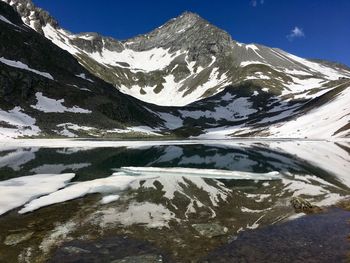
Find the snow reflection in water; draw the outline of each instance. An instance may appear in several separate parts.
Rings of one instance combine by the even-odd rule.
[[[65,240],[76,238],[86,239],[89,235],[102,236],[106,233],[125,234],[135,237],[143,233],[145,239],[156,240],[160,230],[172,245],[174,250],[179,249],[171,240],[175,238],[185,244],[189,242],[188,235],[193,236],[195,229],[191,225],[212,222],[221,226],[228,231],[223,234],[223,238],[227,238],[243,230],[256,228],[263,225],[269,225],[283,220],[297,218],[289,203],[291,196],[301,196],[318,205],[330,205],[350,194],[348,172],[350,168],[349,143],[293,141],[212,141],[208,144],[174,142],[170,145],[142,143],[138,146],[134,141],[131,148],[126,142],[124,147],[106,147],[105,141],[100,148],[88,148],[89,142],[83,147],[64,148],[60,147],[47,148],[37,147],[20,148],[11,146],[3,149],[0,153],[0,192],[7,191],[8,195],[0,204],[4,222],[8,218],[17,224],[35,222],[38,215],[42,216],[48,213],[58,215],[41,226],[43,237],[38,239],[40,251],[48,252]],[[64,235],[57,234],[56,228],[64,229]],[[21,214],[31,212],[24,219]],[[46,175],[37,175],[38,171]],[[16,210],[7,213],[12,208]],[[68,205],[70,209],[64,209]]]

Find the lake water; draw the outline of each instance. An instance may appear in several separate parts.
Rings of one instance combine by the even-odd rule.
[[[299,222],[301,214],[296,214],[289,202],[293,196],[300,196],[319,206],[330,206],[350,194],[350,142],[244,140],[220,141],[172,141],[168,142],[136,141],[125,142],[45,140],[39,141],[0,142],[0,262],[59,262],[142,262],[197,262],[205,259],[209,262],[231,262],[227,258],[220,261],[217,253],[228,254],[228,250],[238,242],[241,236],[288,222]],[[329,213],[338,219],[348,216]],[[246,251],[246,262],[251,262]],[[279,232],[271,228],[270,233]]]

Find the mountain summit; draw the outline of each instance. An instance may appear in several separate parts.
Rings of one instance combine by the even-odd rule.
[[[327,64],[318,63],[302,59],[282,51],[255,44],[244,44],[234,41],[228,33],[218,28],[196,14],[189,12],[184,13],[152,31],[124,41],[119,41],[109,37],[104,37],[94,33],[83,33],[75,35],[59,27],[57,22],[47,12],[35,7],[30,0],[16,0],[10,2],[20,13],[25,23],[44,35],[54,43],[72,54],[93,74],[112,84],[119,90],[146,102],[164,106],[183,106],[218,93],[228,86],[235,86],[248,81],[264,86],[268,85],[275,94],[293,96],[293,94],[318,89],[322,90],[327,81],[349,76],[349,71],[339,68],[334,69]]]
[[[41,28],[48,24],[55,28],[58,28],[59,26],[58,22],[46,11],[42,9],[35,6],[31,0],[1,0],[4,2],[16,8],[16,10],[20,15],[24,23],[31,27],[38,32],[42,34],[44,34]]]
[[[212,25],[207,21],[203,19],[198,15],[190,12],[185,12],[176,18],[172,19],[163,25],[147,34],[141,35],[126,41],[127,46],[138,51],[149,50],[149,49],[162,47],[171,51],[176,51],[181,49],[194,51],[194,49],[203,49],[215,54],[219,52],[219,48],[223,49],[224,46],[228,46],[232,44],[232,40],[228,33]]]

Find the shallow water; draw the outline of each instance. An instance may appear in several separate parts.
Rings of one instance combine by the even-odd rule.
[[[350,194],[350,143],[346,142],[242,140],[230,141],[113,142],[65,141],[38,143],[1,143],[0,158],[0,214],[0,262],[43,262],[51,258],[67,259],[75,253],[85,258],[84,262],[95,262],[93,258],[103,252],[106,261],[151,253],[164,261],[195,262],[205,258],[215,263],[211,255],[229,255],[239,240],[236,236],[247,235],[259,229],[296,219],[301,214],[296,214],[288,203],[292,196],[301,196],[318,206],[331,205]],[[91,248],[94,243],[107,244],[104,240],[113,240],[123,247],[138,247],[138,250],[125,248],[122,253],[112,252],[103,246]],[[66,249],[64,253],[57,247],[78,246],[88,244],[82,250]],[[315,240],[310,251],[323,250]],[[336,258],[342,252],[332,251],[327,254]],[[254,243],[254,237],[248,241]],[[240,255],[240,261],[245,255]]]

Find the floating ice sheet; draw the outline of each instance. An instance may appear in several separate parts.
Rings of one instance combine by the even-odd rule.
[[[254,173],[250,172],[234,171],[215,169],[208,169],[186,168],[179,167],[169,168],[147,167],[123,167],[119,170],[127,174],[142,175],[146,176],[149,175],[160,175],[158,174],[167,175],[174,175],[194,176],[198,176],[203,178],[224,179],[252,180],[276,180],[281,179],[280,173],[275,171],[267,173]]]
[[[4,181],[0,181],[0,191],[1,195],[0,202],[0,215],[23,205],[29,201],[46,194],[52,193],[65,186],[75,175],[71,173],[56,175],[50,174],[41,174],[30,176],[25,176]]]
[[[124,190],[135,180],[135,176],[122,176],[124,175],[116,176],[116,175],[105,178],[97,179],[89,181],[75,183],[67,187],[51,193],[51,194],[38,198],[30,202],[24,206],[25,207],[18,212],[21,213],[25,213],[33,211],[46,206],[71,200],[79,198],[89,194],[100,193],[109,196],[113,193]],[[106,203],[106,198],[102,199],[102,203]],[[108,197],[107,199],[110,203],[111,200]]]
[[[233,171],[210,169],[176,168],[135,167],[124,167],[111,176],[106,178],[97,179],[89,181],[72,183],[68,185],[69,181],[74,177],[74,174],[41,174],[21,177],[0,182],[0,191],[3,196],[0,202],[0,215],[17,207],[25,206],[18,212],[23,213],[30,212],[46,206],[71,200],[90,194],[99,193],[104,196],[100,202],[107,203],[118,200],[117,193],[128,188],[133,183],[136,181],[168,176],[183,176],[189,178],[201,178],[224,179],[257,180],[273,180],[280,179],[279,172],[261,173],[253,173]]]

